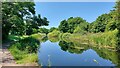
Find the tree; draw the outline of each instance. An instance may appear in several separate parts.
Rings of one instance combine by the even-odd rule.
[[[117,29],[120,30],[120,0],[117,0],[115,7],[115,11],[116,11],[115,17],[117,21],[116,26],[117,24]]]
[[[85,22],[80,24],[75,28],[74,33],[77,33],[84,34],[88,32],[89,24],[90,23]]]
[[[27,15],[35,14],[35,7],[34,9],[35,4],[32,2],[3,2],[2,5],[2,37],[3,41],[5,38],[6,40],[8,36],[10,31],[13,33],[17,34],[18,35],[22,35],[23,34],[25,29],[24,26],[25,25],[24,22],[24,17],[29,16]]]
[[[29,35],[33,33],[36,33],[40,26],[45,26],[49,25],[49,22],[46,17],[42,18],[41,18],[40,14],[37,15],[39,16],[35,15],[35,10],[34,6],[35,6],[34,2],[3,2],[2,5],[2,34],[3,32],[2,37],[3,40],[7,39],[9,34],[19,35],[23,35],[25,34]]]
[[[51,27],[49,31],[50,32],[51,32],[57,29],[58,28],[52,27]]]
[[[39,27],[38,32],[48,34],[49,33],[49,29],[44,28],[40,28]]]
[[[102,14],[102,15],[98,17],[95,21],[91,23],[93,25],[90,25],[91,29],[90,27],[90,32],[98,33],[99,32],[104,32],[106,28],[106,26],[111,19],[111,15],[109,14]]]
[[[48,26],[49,24],[49,22],[46,17],[42,18],[41,17],[39,13],[38,16],[35,16],[35,15],[32,17],[28,17],[26,20],[26,28],[27,26],[26,30],[26,34],[29,35],[33,34],[34,32],[33,31],[33,27],[35,31],[35,28],[37,31],[40,27],[41,26]]]
[[[59,30],[64,33],[69,32],[69,33],[73,33],[76,27],[82,23],[86,23],[86,21],[79,17],[74,17],[76,18],[71,17],[70,18],[69,17],[67,21],[65,20],[61,21],[60,25],[59,26]]]
[[[67,32],[68,32],[69,26],[67,21],[66,20],[62,20],[64,21],[61,21],[59,26],[59,30],[64,33]]]
[[[120,0],[117,0],[116,5],[115,4],[116,15],[115,15],[117,20],[116,24],[118,31],[119,29],[118,38],[118,45],[120,45]],[[120,49],[120,46],[117,47]]]
[[[68,21],[69,28],[68,32],[71,33],[73,33],[75,29],[79,24],[83,23],[87,22],[86,21],[79,17],[74,17],[76,18],[71,17],[69,19],[68,17],[67,23]]]

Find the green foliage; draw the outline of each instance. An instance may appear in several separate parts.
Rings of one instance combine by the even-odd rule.
[[[33,14],[35,14],[34,8],[35,4],[32,2],[3,2],[2,5],[2,30],[3,28],[2,33],[3,33],[2,36],[3,40],[8,38],[9,33],[11,30],[11,33],[14,33],[18,35],[22,35],[23,34],[25,29],[24,30],[25,26],[24,28],[25,24],[24,23],[23,17]]]
[[[64,35],[63,33],[61,38],[70,38],[68,37],[72,34],[68,33],[64,33]]]
[[[117,22],[116,23],[118,31],[119,29],[118,38],[118,42],[119,40],[118,45],[120,45],[120,4],[120,0],[118,0],[116,4],[116,12]],[[120,46],[118,47],[120,50]],[[119,64],[119,66],[120,66],[120,65]]]
[[[80,28],[87,30],[89,28],[86,27],[88,23],[86,21],[79,17],[74,17],[76,18],[71,17],[70,18],[69,17],[67,21],[65,20],[61,21],[59,26],[59,30],[64,33],[69,32],[69,33],[73,33],[75,31],[73,30],[78,31],[76,30],[75,30],[77,26],[80,25]],[[86,24],[86,25],[85,26],[85,24]],[[83,27],[83,25],[84,25],[84,26]]]
[[[59,42],[59,45],[63,51],[67,51],[71,53],[81,54],[81,53],[89,48],[88,45],[83,45],[79,43],[72,42],[68,41],[70,42],[64,41],[63,40]]]
[[[38,34],[34,34],[30,35],[30,37],[34,38],[40,41],[45,37],[46,37],[46,34],[42,33],[36,33]]]
[[[39,41],[41,42],[46,42],[48,39],[48,37],[46,36]]]
[[[3,32],[2,37],[2,39],[5,40],[7,39],[9,34],[16,35],[22,35],[20,36],[24,35],[28,34],[26,35],[32,35],[30,34],[36,33],[38,32],[38,28],[41,26],[48,26],[49,24],[49,22],[46,17],[41,18],[40,14],[39,13],[36,17],[35,14],[35,10],[34,6],[35,6],[34,2],[3,2],[2,5],[2,34]]]
[[[103,14],[97,18],[96,21],[92,22],[93,23],[89,26],[92,26],[88,29],[90,29],[90,32],[98,33],[99,32],[104,32],[107,24],[108,24],[109,21],[111,21],[111,17],[110,14]]]
[[[91,36],[90,35],[91,41],[95,41],[93,42],[100,45],[103,45],[110,46],[117,47],[118,40],[117,33],[118,35],[118,30],[116,28],[116,30],[103,33],[96,34],[96,35]]]
[[[76,27],[82,23],[86,23],[86,21],[79,17],[74,17],[76,18],[70,17],[67,21],[69,25],[69,30],[68,31],[69,33],[73,33]]]
[[[112,20],[106,25],[106,29],[104,30],[109,31],[117,29],[116,28],[116,22],[113,20]]]
[[[49,31],[50,32],[52,32],[53,31],[58,29],[54,27],[51,27]]]
[[[86,22],[84,23],[82,23],[75,28],[74,33],[86,34],[88,31],[89,26],[88,28],[89,24]]]
[[[42,26],[48,26],[49,24],[49,20],[48,22],[47,18],[43,17],[45,18],[41,18],[40,14],[37,15],[39,16],[35,16],[35,15],[32,17],[27,17],[26,20],[26,34],[29,35],[36,33],[38,33],[40,30],[46,32],[47,33],[48,33],[46,28],[41,29],[41,27],[39,31],[39,27]],[[44,31],[44,30],[45,30],[46,31]]]
[[[19,40],[29,37],[26,35],[22,36],[10,35],[9,35],[8,39],[11,41],[19,41]]]
[[[115,30],[117,27],[118,26],[120,26],[116,23],[120,22],[118,20],[118,13],[116,9],[114,11],[113,9],[110,13],[106,14],[103,14],[96,19],[95,21],[90,24],[89,28],[89,32],[94,32],[95,33],[102,32]],[[118,30],[119,30],[119,29],[118,28]]]
[[[58,42],[60,40],[59,35],[61,34],[60,31],[56,30],[53,30],[55,31],[51,32],[47,35],[49,40],[52,42]]]
[[[33,34],[29,36],[29,35],[18,36],[14,35],[9,35],[8,39],[11,41],[17,41],[30,37],[34,38],[38,40],[42,40],[45,36],[46,38],[46,34],[42,33],[35,33],[37,34]]]
[[[118,38],[119,40],[118,35],[118,31],[116,28],[114,31],[110,31],[102,33],[98,33],[94,34],[93,33],[89,33],[85,35],[77,34],[64,34],[62,35],[62,39],[66,41],[67,40],[74,42],[78,42],[82,44],[88,44],[95,45],[99,45],[113,47],[118,47],[118,45],[117,45],[119,41]]]
[[[20,63],[30,63],[38,61],[37,60],[37,56],[36,51],[37,53],[37,49],[39,46],[39,41],[31,37],[27,37],[27,38],[21,40],[13,43],[11,45],[9,48],[9,49],[11,53],[14,57],[17,62]],[[28,60],[23,60],[26,59]]]
[[[62,33],[68,32],[69,26],[67,21],[65,20],[64,20],[60,22],[59,28],[60,32],[64,32]]]
[[[63,51],[67,51],[69,46],[69,43],[65,42],[66,41],[61,41],[60,40],[59,45]]]
[[[48,37],[48,39],[52,42],[58,42],[60,40],[59,37]]]
[[[49,33],[49,29],[43,28],[39,28],[38,31],[39,33],[43,33],[48,34]]]
[[[60,31],[56,30],[54,30],[54,31],[48,34],[48,38],[55,37],[59,37]]]
[[[17,60],[17,63],[20,64],[33,63],[39,62],[38,61],[38,55],[35,53],[31,54],[28,54],[24,56],[25,57],[20,60]],[[23,55],[24,55],[24,54],[23,53]]]
[[[36,49],[39,45],[39,41],[31,37],[30,37],[23,39],[19,41],[19,43],[14,42],[16,43],[12,43],[16,45],[15,47],[22,51],[22,50],[27,51],[29,52],[27,53],[36,53],[37,51],[37,49]]]

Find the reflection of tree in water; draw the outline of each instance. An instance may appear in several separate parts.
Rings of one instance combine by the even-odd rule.
[[[112,61],[112,63],[116,64],[116,65],[120,64],[119,61],[120,63],[120,57],[119,59],[120,55],[117,51],[112,51],[108,49],[103,48],[99,49],[98,50],[95,46],[94,48],[91,48],[96,51],[99,56],[105,59]]]
[[[64,41],[60,41],[59,44],[60,45],[62,50],[65,51],[67,51],[70,44],[71,43],[68,43]]]
[[[46,42],[48,39],[47,35],[46,38],[45,36],[42,40],[41,38],[41,42]]]
[[[59,45],[63,51],[67,51],[71,53],[74,53],[79,54],[86,50],[88,49],[86,48],[80,47],[79,48],[77,44],[76,46],[73,42],[69,42],[61,41],[60,40]]]
[[[120,50],[117,52],[118,56],[118,68],[120,68]]]
[[[84,45],[79,43],[73,42],[75,43],[71,42],[60,41],[59,44],[59,45],[63,51],[67,51],[71,53],[81,54],[82,52],[86,50],[91,49],[95,50],[98,55],[104,59],[110,60],[111,61],[118,66],[120,66],[120,50],[117,50],[117,51],[106,48],[99,48],[99,46],[91,45],[92,46],[88,45]]]

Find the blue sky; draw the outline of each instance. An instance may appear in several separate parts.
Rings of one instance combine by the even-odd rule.
[[[39,14],[41,14],[42,17],[47,17],[47,19],[48,19],[50,23],[48,24],[50,25],[45,28],[55,27],[59,27],[58,26],[62,20],[67,19],[70,17],[81,17],[86,20],[86,21],[91,23],[91,22],[95,21],[97,17],[104,13],[109,13],[110,11],[111,10],[112,10],[115,4],[114,2],[36,2],[35,5],[36,3],[35,10],[36,8],[36,13]]]

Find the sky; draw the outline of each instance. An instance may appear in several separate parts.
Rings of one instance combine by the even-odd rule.
[[[36,2],[115,2],[117,0],[33,0]]]
[[[96,18],[102,14],[107,13],[111,12],[109,11],[113,9],[114,9],[115,2],[38,2],[34,3],[36,4],[35,8],[36,10],[36,14],[40,14],[42,16],[40,17],[45,17],[47,18],[49,22],[49,26],[48,26],[45,28],[58,27],[61,21],[65,19],[67,20],[69,17],[81,17],[85,20],[90,23],[96,20]]]

